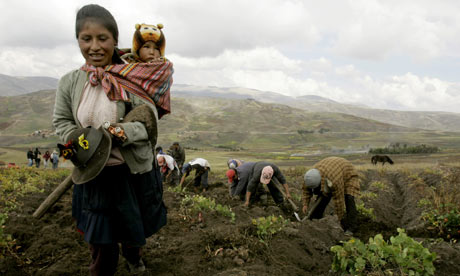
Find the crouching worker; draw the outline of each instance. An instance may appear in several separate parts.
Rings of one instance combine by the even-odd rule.
[[[246,193],[247,186],[249,179],[250,174],[254,168],[255,162],[246,162],[240,166],[233,168],[229,169],[226,173],[228,179],[229,185],[229,189],[230,197],[238,197],[244,201]]]
[[[163,183],[169,183],[167,184],[177,185],[177,184],[179,180],[179,170],[177,165],[176,162],[172,156],[165,154],[158,154],[157,157],[158,164],[161,169],[160,169],[163,179]]]
[[[185,180],[185,179],[190,173],[195,168],[194,187],[195,192],[198,192],[198,189],[200,185],[201,184],[203,188],[203,192],[205,192],[208,188],[208,172],[211,168],[209,162],[205,159],[201,158],[197,158],[183,165],[182,172],[182,177],[180,183],[180,187],[183,188],[183,184]]]
[[[257,196],[265,193],[263,188],[260,184],[266,185],[275,203],[281,206],[284,201],[283,196],[280,190],[277,182],[281,183],[284,189],[287,198],[291,198],[286,180],[280,169],[276,165],[266,162],[262,161],[260,162],[256,162],[250,174],[246,194],[246,198],[244,206],[249,206],[250,200],[252,195]]]
[[[334,209],[344,230],[351,234],[357,229],[356,221],[357,217],[357,212],[354,198],[360,194],[360,187],[358,175],[353,165],[347,160],[337,157],[328,157],[315,164],[312,169],[308,170],[304,175],[303,196],[303,207],[302,211],[306,214],[310,200],[313,194],[317,195],[316,200],[310,210],[308,216],[309,219],[321,219],[326,208],[332,197],[335,205]]]

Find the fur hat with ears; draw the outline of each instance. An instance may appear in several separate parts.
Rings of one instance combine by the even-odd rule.
[[[135,26],[136,30],[133,37],[133,42],[132,51],[131,51],[135,58],[139,58],[139,51],[142,46],[148,41],[153,41],[157,47],[160,53],[160,57],[164,57],[165,47],[165,38],[163,33],[161,29],[163,28],[163,24],[152,25],[148,25],[143,23],[144,24],[136,24]]]

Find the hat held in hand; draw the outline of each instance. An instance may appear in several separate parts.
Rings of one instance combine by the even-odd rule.
[[[58,144],[60,151],[60,156],[64,156],[65,159],[71,160],[74,166],[75,166],[72,173],[72,181],[76,184],[83,184],[93,179],[101,172],[108,160],[110,155],[112,144],[112,140],[109,133],[105,129],[101,128],[97,129],[93,128],[81,128],[75,130],[68,135],[68,142],[64,145]]]

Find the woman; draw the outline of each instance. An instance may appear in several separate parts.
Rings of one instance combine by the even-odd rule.
[[[117,126],[117,132],[113,133],[111,153],[106,165],[97,177],[81,185],[74,185],[72,208],[72,212],[77,221],[77,228],[83,233],[85,241],[89,243],[92,260],[90,268],[91,275],[115,275],[118,260],[119,248],[118,243],[122,243],[122,255],[126,258],[130,272],[139,272],[145,270],[141,255],[141,247],[146,244],[146,239],[166,224],[166,208],[163,203],[162,196],[163,191],[159,169],[152,166],[153,158],[151,140],[144,124],[136,121],[128,122],[119,122],[130,110],[147,103],[153,111],[155,128],[158,112],[169,113],[169,88],[171,76],[166,79],[167,90],[163,92],[161,99],[153,102],[141,88],[131,93],[127,87],[120,91],[111,81],[118,76],[110,71],[119,68],[121,61],[117,52],[118,32],[117,24],[111,13],[99,5],[86,5],[79,10],[76,17],[76,35],[81,52],[87,63],[82,68],[72,71],[61,78],[57,91],[53,123],[62,141],[67,142],[70,134],[77,129],[88,127],[98,128],[108,122],[112,126]],[[158,106],[168,106],[157,111],[154,103]],[[117,80],[122,85],[130,80]],[[169,72],[172,76],[172,64],[167,64],[171,67]],[[159,104],[166,95],[168,99]]]
[[[51,155],[49,151],[46,151],[44,155],[43,154],[44,164],[44,168],[48,168],[47,167],[48,162],[51,157]]]

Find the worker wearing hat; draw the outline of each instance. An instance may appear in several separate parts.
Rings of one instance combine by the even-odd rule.
[[[260,184],[266,185],[275,203],[281,206],[284,201],[282,193],[280,192],[272,182],[273,181],[277,181],[283,186],[287,198],[290,198],[289,188],[285,178],[281,171],[275,164],[263,161],[260,161],[255,164],[250,174],[246,193],[245,206],[249,206],[251,196],[263,190],[263,188]]]
[[[356,222],[357,212],[354,198],[359,196],[360,190],[358,175],[353,165],[348,160],[337,157],[328,157],[315,164],[312,169],[308,170],[304,175],[303,196],[303,212],[306,213],[309,205],[310,200],[313,194],[317,195],[316,199],[318,204],[314,204],[315,208],[312,212],[311,219],[318,219],[323,217],[324,211],[331,199],[333,199],[335,207],[334,209],[344,230],[352,232],[356,229]]]
[[[246,162],[235,168],[230,169],[225,173],[228,179],[229,187],[229,192],[231,197],[238,196],[243,200],[244,200],[246,192],[247,185],[249,180],[250,174],[252,172],[253,168],[256,163],[254,162]]]

